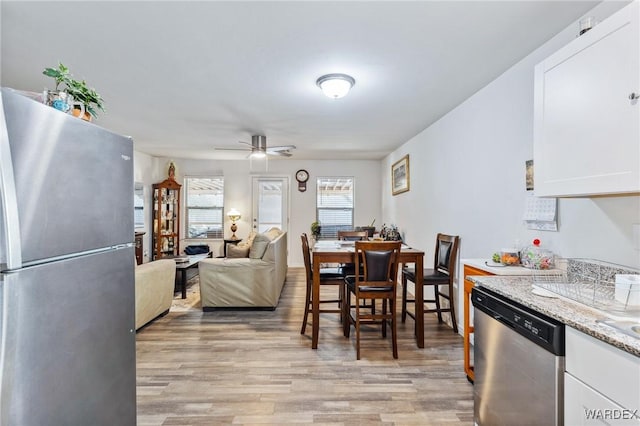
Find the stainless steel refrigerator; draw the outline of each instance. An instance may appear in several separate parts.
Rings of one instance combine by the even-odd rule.
[[[134,425],[136,421],[134,301],[133,147],[131,140],[42,104],[11,89],[2,87],[0,110],[0,425]]]

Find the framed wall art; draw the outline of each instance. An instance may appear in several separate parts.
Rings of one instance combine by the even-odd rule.
[[[533,160],[527,160],[525,163],[525,173],[526,191],[530,191],[534,189],[533,170]]]
[[[401,159],[394,163],[391,168],[392,180],[392,194],[395,195],[405,192],[409,191],[410,187],[409,157],[408,154]]]

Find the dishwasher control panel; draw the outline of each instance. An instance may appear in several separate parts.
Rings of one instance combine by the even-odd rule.
[[[558,355],[564,356],[564,324],[541,313],[537,312],[499,294],[483,288],[475,287],[472,291],[471,299],[475,308],[480,310],[542,347]]]

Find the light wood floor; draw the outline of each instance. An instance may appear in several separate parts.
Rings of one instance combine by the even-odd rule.
[[[364,331],[360,361],[356,361],[354,331],[349,340],[343,337],[340,323],[336,314],[322,314],[318,350],[311,349],[310,323],[306,335],[299,334],[304,304],[304,268],[290,268],[278,308],[274,311],[218,311],[205,313],[196,309],[186,312],[173,312],[142,329],[137,335],[137,379],[138,425],[298,424],[353,425],[426,425],[473,424],[473,390],[464,373],[462,338],[445,325],[439,325],[435,316],[428,315],[425,324],[425,349],[418,349],[413,338],[413,320],[398,324],[399,359],[393,360],[389,335],[383,341],[378,330]]]

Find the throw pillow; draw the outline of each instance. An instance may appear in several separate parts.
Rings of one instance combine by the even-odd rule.
[[[249,258],[254,259],[261,259],[265,252],[270,241],[269,237],[263,234],[257,234],[251,246],[249,254]]]
[[[244,258],[249,257],[249,247],[237,247],[236,245],[232,244],[227,244],[227,248],[226,252],[227,254],[227,258]]]
[[[249,248],[251,247],[256,235],[257,235],[255,231],[251,231],[251,232],[247,238],[237,244],[240,247],[244,247]]]
[[[272,241],[279,236],[282,232],[279,228],[275,227],[274,227],[265,232],[265,233],[269,238]]]

